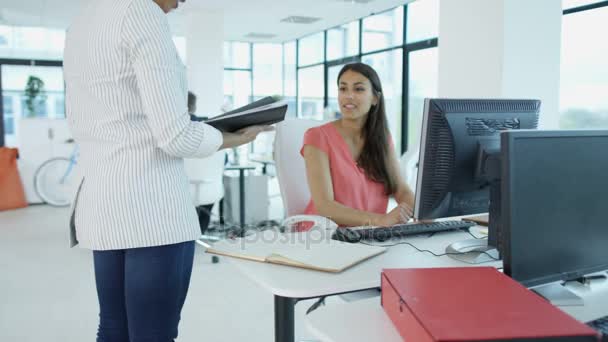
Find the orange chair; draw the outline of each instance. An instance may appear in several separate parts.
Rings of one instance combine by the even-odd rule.
[[[23,187],[17,166],[18,150],[14,148],[10,148],[0,147],[0,210],[6,210],[26,207],[27,203]]]

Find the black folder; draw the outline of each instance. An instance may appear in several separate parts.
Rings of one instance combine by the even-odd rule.
[[[287,109],[287,103],[284,101],[278,101],[274,98],[269,96],[223,114],[206,120],[198,117],[193,117],[193,121],[202,121],[224,132],[233,132],[246,127],[254,125],[270,125],[284,120]]]

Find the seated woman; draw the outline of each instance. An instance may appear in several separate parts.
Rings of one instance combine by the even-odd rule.
[[[414,200],[413,193],[400,176],[398,161],[389,132],[381,84],[377,73],[368,65],[361,63],[344,65],[338,76],[339,95],[338,100],[342,117],[335,121],[308,130],[305,134],[301,153],[305,160],[308,183],[312,198],[304,213],[327,217],[341,226],[360,226],[364,225],[385,226],[406,222],[411,216]],[[399,205],[387,213],[388,198],[392,194]]]

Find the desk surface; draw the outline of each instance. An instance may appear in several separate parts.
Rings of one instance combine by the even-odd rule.
[[[321,307],[306,316],[306,324],[313,333],[324,342],[341,342],[345,341],[354,342],[380,341],[387,342],[402,342],[401,337],[380,304],[380,296],[372,298],[344,304],[337,304]],[[602,283],[594,284],[589,287],[578,285],[568,286],[572,291],[584,298],[585,306],[564,306],[559,308],[580,321],[585,322],[601,317],[608,314],[608,281],[604,280]],[[353,322],[362,322],[365,324],[353,324]]]
[[[293,298],[309,298],[373,288],[380,286],[380,274],[383,268],[405,268],[442,267],[485,266],[502,267],[501,261],[472,265],[455,260],[448,256],[436,257],[428,253],[420,253],[410,246],[403,244],[390,247],[386,252],[337,274],[308,270],[300,268],[263,263],[232,258],[228,258],[238,269],[255,282],[274,295]],[[446,246],[453,242],[472,239],[472,236],[464,232],[442,232],[429,237],[424,235],[403,239],[421,249],[430,250],[438,254],[443,254]],[[474,227],[471,231],[475,234],[476,230]]]
[[[249,160],[254,162],[270,164],[274,164],[275,162],[272,156],[273,155],[267,155],[259,154],[261,155],[254,154],[249,156]]]

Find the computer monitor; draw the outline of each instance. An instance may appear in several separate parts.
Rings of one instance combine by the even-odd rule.
[[[426,99],[424,108],[420,154],[415,200],[414,217],[418,219],[430,219],[488,212],[489,200],[488,180],[484,177],[479,177],[479,167],[478,156],[481,150],[499,150],[499,131],[511,129],[531,129],[537,127],[540,104],[539,100],[446,99]]]
[[[421,142],[414,211],[414,217],[420,220],[485,213],[490,210],[490,183],[499,184],[497,180],[499,169],[496,158],[500,151],[500,141],[499,132],[512,129],[532,129],[537,127],[540,105],[540,100],[500,99],[426,99],[424,107]],[[450,256],[469,263],[477,263],[486,261],[490,258],[498,258],[498,253],[483,240],[468,240],[451,245],[445,250]],[[496,217],[497,210],[490,214],[490,222],[499,222]],[[477,250],[479,254],[462,254],[461,252]],[[494,198],[500,198],[495,193]]]
[[[573,280],[594,272],[608,270],[608,174],[608,131],[512,131],[501,134],[502,156],[502,232],[504,272],[527,287],[561,281]],[[564,296],[564,287],[558,283],[536,289],[540,294],[554,301],[564,298],[559,304],[577,304]]]

